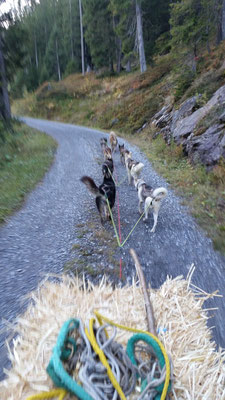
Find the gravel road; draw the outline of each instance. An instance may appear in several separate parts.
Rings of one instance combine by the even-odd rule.
[[[76,226],[87,223],[87,231],[91,217],[96,218],[96,211],[93,198],[79,179],[83,175],[90,175],[99,185],[102,181],[101,166],[102,155],[99,140],[103,136],[103,132],[73,125],[28,118],[23,119],[30,126],[45,132],[55,138],[59,144],[54,163],[42,181],[27,198],[23,208],[12,217],[8,221],[0,230],[0,354],[1,361],[0,379],[3,379],[3,367],[8,365],[4,343],[6,332],[1,330],[5,325],[4,320],[13,321],[18,314],[24,311],[27,302],[21,301],[22,297],[35,288],[46,273],[61,273],[65,264],[72,258],[71,248],[81,240],[90,245],[91,239],[88,235],[82,239],[78,238]],[[141,221],[121,251],[116,250],[117,257],[122,256],[122,273],[128,283],[136,273],[129,253],[130,246],[134,248],[138,255],[147,280],[155,288],[159,287],[169,275],[173,277],[180,275],[186,276],[192,263],[196,266],[192,282],[209,293],[219,289],[220,294],[225,295],[225,258],[213,250],[211,240],[207,238],[167,183],[157,175],[144,155],[135,147],[125,142],[127,148],[131,149],[134,159],[144,162],[143,177],[153,187],[166,186],[170,195],[163,201],[155,234],[150,232],[154,220],[151,215],[147,223]],[[125,181],[118,189],[122,227],[122,238],[125,238],[138,218],[138,202],[136,190]],[[222,298],[207,301],[207,307],[219,307],[213,313],[208,325],[215,326],[213,336],[217,344],[225,348],[225,306]],[[125,168],[120,164],[118,152],[114,159],[119,182],[125,177]],[[113,228],[110,224],[106,229],[114,236]],[[116,219],[116,206],[113,213]],[[124,142],[121,138],[120,143]]]

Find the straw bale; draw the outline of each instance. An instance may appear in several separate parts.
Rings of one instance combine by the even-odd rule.
[[[36,291],[32,292],[29,296],[32,301],[24,315],[18,317],[13,330],[19,334],[13,341],[12,348],[8,347],[8,354],[12,364],[12,368],[6,372],[7,378],[0,383],[0,400],[24,400],[29,396],[38,392],[51,390],[53,385],[46,372],[46,367],[51,357],[52,349],[56,342],[59,331],[63,323],[71,317],[79,317],[86,323],[93,315],[93,310],[97,309],[104,315],[119,323],[135,328],[146,330],[146,315],[142,291],[136,283],[122,288],[114,288],[103,279],[99,286],[93,286],[90,282],[86,283],[75,277],[64,275],[54,281],[52,277],[43,282]],[[216,350],[215,343],[211,341],[211,333],[207,326],[207,312],[202,308],[204,301],[217,294],[208,294],[190,284],[190,277],[186,280],[181,277],[173,279],[168,277],[164,284],[157,290],[151,290],[150,295],[154,310],[157,327],[160,331],[159,336],[167,351],[172,357],[174,369],[173,399],[214,400],[225,399],[225,353],[222,349]],[[128,332],[118,331],[117,341],[125,345],[130,336]],[[66,399],[76,398],[68,394]],[[132,399],[138,398],[135,394]]]

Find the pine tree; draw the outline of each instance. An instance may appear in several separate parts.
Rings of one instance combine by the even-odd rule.
[[[88,44],[93,63],[97,69],[103,67],[108,67],[110,71],[113,71],[113,62],[115,58],[115,34],[113,28],[113,18],[109,8],[109,0],[83,0],[83,20],[85,29],[84,33],[86,42]]]

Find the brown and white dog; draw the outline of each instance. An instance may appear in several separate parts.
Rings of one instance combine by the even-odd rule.
[[[105,161],[110,159],[111,161],[112,157],[112,152],[110,148],[111,147],[106,146],[103,151],[104,159]]]
[[[131,184],[133,177],[134,182],[138,179],[142,170],[144,166],[144,164],[140,162],[135,161],[130,157],[132,157],[132,153],[127,150],[125,150],[124,154],[125,160],[125,164],[127,172],[129,185],[130,184]]]
[[[151,186],[147,185],[143,179],[139,179],[135,180],[135,186],[138,191],[139,205],[139,213],[142,214],[142,203],[144,203],[144,208],[145,216],[142,221],[146,221],[148,217],[149,210],[152,209],[153,213],[154,223],[151,232],[155,232],[156,227],[157,223],[159,210],[161,205],[161,201],[166,197],[168,193],[167,189],[163,187],[159,187],[155,189],[154,190]]]
[[[107,138],[103,137],[105,138],[101,138],[100,140],[100,144],[102,149],[103,154],[104,153],[104,149],[107,147]]]
[[[112,151],[112,153],[115,151],[117,146],[118,142],[116,134],[112,131],[111,131],[109,136],[109,140]]]

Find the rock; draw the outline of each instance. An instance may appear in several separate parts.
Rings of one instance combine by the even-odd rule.
[[[163,106],[163,108],[153,116],[152,120],[157,120],[163,115],[169,113],[172,109],[172,105],[165,105],[167,106]]]
[[[169,145],[171,144],[172,134],[169,126],[164,127],[161,131],[162,136],[163,134],[163,138],[168,146]]]
[[[118,118],[114,118],[111,122],[111,126],[117,125],[116,124],[120,121],[119,120]]]
[[[177,144],[184,144],[189,135],[193,132],[198,122],[216,105],[222,104],[225,100],[225,85],[218,89],[215,93],[212,98],[208,102],[208,103],[188,116],[184,118],[180,118],[180,115],[182,115],[181,109],[177,110],[178,115],[174,115],[171,126],[172,134],[174,139]],[[188,105],[186,105],[183,116],[188,110]],[[190,101],[189,108],[191,108],[191,101]],[[194,100],[193,98],[189,100]],[[192,107],[193,110],[193,104]],[[186,103],[189,101],[185,102]]]
[[[165,113],[167,114],[163,114],[157,121],[156,119],[155,125],[156,127],[163,128],[170,123],[170,122],[172,118],[172,114],[170,113]]]
[[[207,129],[202,135],[196,136],[192,134],[189,138],[185,146],[185,150],[190,158],[191,158],[192,162],[200,162],[207,166],[207,167],[211,167],[217,164],[221,157],[225,157],[225,130],[223,125],[216,124]]]
[[[196,127],[200,120],[206,116],[213,107],[224,104],[225,106],[225,85],[216,91],[210,100],[202,107],[198,109],[198,100],[200,96],[194,96],[182,103],[182,104],[178,110],[172,111],[171,112],[172,106],[166,105],[157,113],[153,116],[152,123],[155,127],[161,128],[160,130],[155,132],[153,136],[154,140],[160,133],[166,142],[169,146],[173,137],[175,143],[179,145],[182,144],[184,153],[191,158],[192,162],[200,162],[209,167],[211,167],[217,164],[221,157],[225,157],[225,111],[218,118],[218,123],[216,123],[200,135],[196,136],[194,133]]]
[[[190,116],[196,109],[197,101],[199,98],[199,96],[193,96],[193,97],[189,99],[182,103],[179,109],[173,112],[173,114],[171,126],[171,130],[174,131],[178,122],[186,117]]]
[[[139,133],[147,127],[148,123],[149,122],[145,122],[142,126],[142,127],[138,129],[136,133]]]
[[[161,135],[161,130],[156,132],[153,134],[153,139],[157,139],[156,138],[160,133]]]
[[[220,115],[219,120],[220,123],[225,123],[225,112],[224,112]]]

